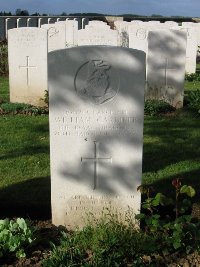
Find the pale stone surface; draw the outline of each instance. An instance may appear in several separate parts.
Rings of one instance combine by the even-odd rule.
[[[66,47],[72,47],[77,46],[77,42],[78,26],[78,21],[74,20],[68,20],[64,21],[60,21],[55,23],[58,24],[64,24],[65,26],[66,34],[65,32],[66,42]]]
[[[94,26],[99,25],[106,25],[108,24],[104,22],[99,20],[93,20],[89,21],[88,25],[96,25]]]
[[[187,39],[186,32],[178,30],[160,30],[156,31],[150,31],[148,37],[148,44],[147,67],[147,86],[145,94],[145,99],[154,99],[163,100],[169,103],[174,107],[179,108],[183,106],[183,101],[184,81],[185,71],[186,49],[186,41]]]
[[[35,28],[20,28],[18,29],[13,29],[8,31],[8,45],[9,67],[10,100],[12,102],[26,103],[35,105],[39,106],[44,104],[41,98],[44,98],[45,90],[48,90],[47,83],[47,31],[43,29]]]
[[[155,25],[160,24],[160,21],[148,21],[147,23],[150,25]]]
[[[169,27],[170,28],[179,26],[178,25],[178,23],[173,21],[166,21],[163,23]]]
[[[64,49],[66,46],[66,29],[64,24],[45,24],[40,27],[48,31],[48,52],[49,52],[60,49]]]
[[[132,20],[131,23],[134,24],[142,24],[144,22],[140,20]]]
[[[138,49],[144,51],[147,55],[148,49],[148,42],[147,38],[148,36],[149,28],[143,24],[141,25],[133,25],[129,26],[129,48]]]
[[[110,30],[110,26],[106,23],[102,21],[94,20],[90,21],[89,21],[88,25],[85,26],[85,29],[93,29],[95,31],[101,31],[102,29],[105,30],[103,29],[108,30],[106,29]]]
[[[122,220],[129,209],[134,213],[138,213],[140,209],[140,194],[137,190],[137,186],[141,184],[142,170],[143,117],[144,103],[145,71],[145,54],[141,51],[117,47],[85,46],[51,52],[48,59],[49,79],[50,121],[51,181],[52,220],[55,225],[64,225],[73,228],[77,225],[83,227],[87,214],[91,213],[97,218],[108,208],[111,213],[121,214]]]
[[[111,26],[104,24],[95,24],[97,25],[93,24],[89,24],[85,26],[85,29],[91,29],[95,31],[96,30],[103,30],[101,29],[106,30],[108,29],[109,31],[110,27]]]
[[[186,59],[185,72],[190,74],[196,72],[196,65],[197,47],[198,49],[197,42],[197,33],[195,28],[193,27],[186,27],[182,26],[178,28],[188,33],[187,34],[187,40],[186,55]]]
[[[122,21],[116,21],[114,24],[116,29],[118,32],[118,40],[119,38],[118,42],[119,46],[124,47],[129,47],[129,30],[130,22]]]
[[[89,45],[104,45],[117,46],[118,44],[118,33],[116,30],[106,29],[97,30],[96,28],[89,28],[87,29],[79,30],[78,33],[78,46]]]
[[[187,28],[192,28],[190,27],[195,28],[196,32],[197,40],[198,47],[200,44],[200,23],[186,22],[182,22],[182,27]]]

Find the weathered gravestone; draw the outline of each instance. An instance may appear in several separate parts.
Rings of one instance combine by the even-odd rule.
[[[149,27],[145,26],[145,24],[139,25],[141,24],[131,24],[129,27],[129,48],[131,48],[140,50],[144,51],[147,55],[148,51],[148,43],[147,39],[148,35]]]
[[[164,24],[165,25],[170,28],[174,27],[178,27],[178,23],[174,21],[165,21]]]
[[[200,23],[186,22],[182,22],[182,27],[187,28],[194,28],[196,32],[197,41],[198,47],[200,44]]]
[[[66,47],[66,30],[65,25],[60,23],[61,24],[54,23],[56,24],[44,24],[40,27],[47,30],[48,32],[48,52],[54,51],[55,50],[62,49]]]
[[[86,28],[78,31],[78,46],[89,45],[103,45],[118,46],[118,41],[119,41],[118,37],[118,33],[116,30],[106,29],[93,27],[91,28]]]
[[[45,104],[40,98],[44,98],[45,90],[48,90],[47,83],[47,31],[43,29],[35,28],[21,28],[17,29],[13,29],[8,31],[8,46],[9,68],[10,101],[15,102],[31,104],[40,106]]]
[[[145,94],[145,99],[152,99],[163,100],[169,103],[174,107],[179,108],[183,106],[184,79],[185,75],[186,46],[186,39],[187,41],[186,32],[179,30],[159,30],[157,31],[150,31],[148,35],[148,44],[147,67],[147,86]]]
[[[196,29],[193,27],[186,27],[180,26],[179,29],[186,31],[187,35],[187,39],[186,54],[186,59],[185,72],[190,74],[196,72],[196,66],[197,48],[198,48],[197,44],[197,40]]]
[[[129,32],[130,22],[122,21],[115,21],[114,23],[115,27],[118,32],[118,40],[119,38],[118,42],[119,46],[124,47],[129,47]]]
[[[87,214],[91,213],[97,218],[109,209],[111,213],[118,214],[125,220],[125,214],[129,211],[137,213],[140,209],[140,195],[137,191],[137,186],[141,184],[142,168],[143,122],[145,75],[145,54],[141,51],[126,48],[94,46],[87,46],[54,51],[49,54],[48,61],[50,113],[50,139],[51,161],[51,185],[52,219],[55,225],[83,226]]]
[[[77,45],[77,41],[78,25],[78,21],[74,20],[68,20],[64,21],[59,21],[54,24],[60,24],[65,25],[65,39],[66,47],[73,47]]]

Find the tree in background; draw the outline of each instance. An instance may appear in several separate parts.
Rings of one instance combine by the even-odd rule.
[[[15,15],[18,16],[29,16],[29,12],[26,10],[16,9]]]

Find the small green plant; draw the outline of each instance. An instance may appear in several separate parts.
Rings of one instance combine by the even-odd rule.
[[[29,109],[31,106],[32,105],[28,105],[23,103],[3,103],[2,105],[1,103],[1,108],[4,113],[16,113],[21,111],[25,111]]]
[[[191,201],[187,198],[192,198],[195,194],[195,189],[191,186],[181,184],[181,180],[178,178],[172,181],[172,184],[175,190],[175,199],[168,198],[161,193],[157,193],[155,196],[151,196],[152,192],[152,187],[144,186],[142,185],[137,188],[142,193],[146,195],[146,199],[142,204],[142,208],[148,212],[136,215],[136,219],[140,220],[145,225],[144,229],[146,234],[155,234],[160,236],[160,242],[157,248],[161,253],[166,254],[172,253],[176,251],[180,251],[188,253],[200,248],[200,221],[193,221],[191,215],[187,215],[187,211],[191,208]],[[174,205],[175,219],[170,214],[166,214],[164,218],[159,214],[158,210],[159,206],[166,206],[169,205]]]
[[[21,258],[19,257],[24,257],[26,256],[25,249],[28,245],[32,243],[34,239],[34,233],[35,229],[31,226],[29,222],[24,220],[23,218],[18,218],[15,220],[10,220],[8,219],[0,220],[0,257],[6,256],[10,253],[15,253],[16,257]]]
[[[156,237],[152,237],[145,235],[131,225],[125,225],[119,222],[113,216],[110,220],[103,218],[97,221],[95,225],[88,225],[78,232],[78,230],[72,233],[63,233],[60,245],[56,246],[52,244],[53,249],[49,258],[43,262],[43,267],[72,266],[86,266],[90,267],[109,266],[128,266],[133,263],[135,264],[130,266],[143,266],[143,259],[144,251],[150,255],[155,249]]]
[[[36,115],[47,114],[48,112],[48,108],[38,107],[27,104],[21,103],[4,103],[0,105],[1,111],[5,114],[19,114]]]
[[[188,92],[187,100],[188,102],[188,107],[193,110],[199,113],[200,113],[200,89],[196,89],[198,90]]]
[[[168,103],[162,100],[158,100],[150,99],[145,101],[144,109],[144,113],[147,115],[153,116],[162,114],[174,111],[176,109],[173,107]]]
[[[0,73],[1,77],[3,75],[8,75],[8,48],[7,41],[0,41]]]
[[[200,81],[200,74],[198,73],[190,73],[192,74],[186,73],[185,76],[185,80],[190,82],[195,81]]]
[[[47,106],[48,108],[49,106],[49,94],[48,90],[45,90],[44,101]]]
[[[49,107],[49,94],[48,90],[45,90],[44,93],[44,98],[41,98],[41,99],[46,105],[46,107]]]

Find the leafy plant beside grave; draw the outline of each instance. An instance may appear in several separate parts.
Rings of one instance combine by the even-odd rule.
[[[48,90],[45,90],[44,93],[44,98],[41,98],[41,101],[42,99],[48,108],[49,106],[49,94]]]
[[[154,116],[169,113],[175,111],[175,108],[173,107],[168,103],[162,100],[149,99],[145,101],[144,107],[144,111],[145,115]]]
[[[156,242],[156,238],[145,235],[141,232],[135,229],[132,224],[124,225],[118,221],[117,217],[113,216],[109,218],[103,218],[96,222],[95,226],[89,223],[83,230],[76,231],[72,233],[62,233],[63,235],[60,241],[60,245],[56,246],[52,244],[52,251],[50,257],[43,261],[43,267],[72,266],[112,266],[130,266],[127,264],[133,263],[137,266],[144,266],[136,264],[142,264],[143,260],[144,251],[149,253],[149,254],[153,252],[154,248],[153,244]]]
[[[20,114],[31,115],[35,115],[48,114],[48,108],[42,107],[37,107],[32,105],[21,103],[2,103],[0,106],[0,113],[3,114]]]
[[[29,221],[22,218],[18,218],[14,220],[5,219],[0,221],[0,258],[8,256],[10,253],[14,253],[18,258],[27,256],[26,255],[25,250],[34,240],[34,234],[35,230],[31,225]]]
[[[7,41],[0,41],[0,76],[7,75],[8,75],[8,48]]]
[[[187,104],[189,108],[195,112],[198,112],[196,113],[200,114],[200,89],[196,89],[198,90],[188,92],[187,99],[188,104]]]
[[[187,254],[200,249],[200,221],[191,217],[189,211],[191,208],[192,203],[190,199],[195,196],[195,189],[191,186],[181,184],[181,180],[178,178],[171,181],[174,189],[174,200],[165,196],[161,193],[158,193],[152,196],[152,186],[139,186],[138,189],[141,193],[145,194],[146,198],[142,204],[142,209],[148,211],[135,216],[142,223],[145,234],[149,235],[153,234],[159,236],[159,243],[156,248],[159,253],[165,255],[179,251]],[[174,213],[174,219],[172,214],[165,214],[165,216],[161,216],[159,212],[159,206],[168,206],[169,204]]]
[[[185,80],[190,82],[195,81],[200,81],[200,74],[198,73],[186,73],[185,76]]]
[[[171,254],[184,255],[200,250],[200,221],[191,217],[190,212],[192,203],[191,200],[195,195],[195,191],[193,187],[188,185],[182,185],[181,181],[178,177],[171,182],[174,189],[174,199],[169,198],[161,193],[153,193],[153,186],[142,185],[137,188],[146,196],[142,204],[143,212],[135,216],[141,225],[141,229],[135,228],[131,220],[127,220],[127,224],[123,226],[114,215],[110,215],[110,220],[101,219],[94,224],[89,224],[82,230],[78,230],[71,233],[62,232],[62,237],[60,241],[60,245],[56,246],[52,243],[52,250],[49,258],[43,261],[43,267],[72,266],[126,266],[168,266],[167,263]],[[169,214],[161,215],[159,210],[161,206],[168,207],[169,205],[173,212]]]

